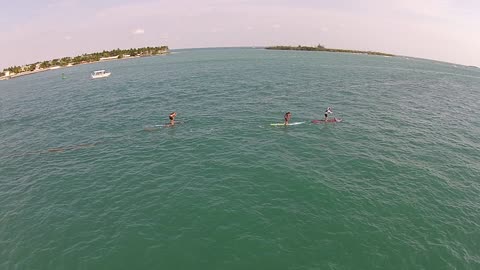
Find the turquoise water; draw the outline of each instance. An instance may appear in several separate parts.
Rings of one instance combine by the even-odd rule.
[[[0,269],[480,269],[480,101],[480,70],[424,60],[334,53],[269,51],[260,49],[181,50],[171,55],[92,64],[41,73],[0,83]],[[314,125],[307,122],[322,117],[326,106],[334,106],[334,115],[344,119],[342,123]],[[285,111],[292,111],[292,122],[307,121],[303,126],[273,127],[269,123],[282,122]],[[150,128],[168,122],[168,113],[178,111],[177,120],[186,122],[172,128]],[[103,68],[112,72],[112,76],[103,80],[89,80],[90,71]]]

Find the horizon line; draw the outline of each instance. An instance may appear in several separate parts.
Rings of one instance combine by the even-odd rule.
[[[189,47],[171,48],[167,45],[157,45],[160,46],[165,46],[171,51],[179,50],[214,49],[263,49],[272,45],[262,45],[234,46],[218,46],[196,47]],[[457,65],[470,68],[480,68],[479,66],[462,64],[440,60],[413,56],[393,54],[393,57],[398,57],[411,58],[420,60],[424,60],[447,64]],[[37,61],[29,64],[25,64],[19,65],[20,67],[33,64],[47,61],[51,61],[55,59],[60,59],[66,57],[73,57],[71,56],[61,56],[63,57],[54,58],[49,60]],[[90,54],[109,50],[104,49],[101,51],[89,52],[85,52],[81,54],[77,55],[78,56],[86,54]],[[148,45],[150,46],[138,47],[133,47],[127,49],[143,48],[150,47],[156,47]],[[110,50],[118,49],[123,50],[128,50],[126,49],[122,49],[118,47]],[[1,72],[10,67],[6,67],[2,69],[0,71]],[[345,48],[330,48],[333,49],[343,49]],[[345,49],[347,50],[355,50],[353,49]],[[278,45],[274,45],[272,46],[280,46]],[[300,46],[306,46],[305,44]],[[291,45],[285,45],[288,46],[293,46]],[[12,67],[18,65],[13,65]]]

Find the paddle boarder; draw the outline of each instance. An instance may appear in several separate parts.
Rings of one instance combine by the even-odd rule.
[[[331,107],[328,107],[325,112],[324,116],[325,116],[324,120],[326,123],[328,116],[328,114],[332,114],[333,112]]]
[[[291,113],[290,112],[286,112],[288,113],[285,113],[284,118],[284,124],[285,126],[288,125],[289,121],[291,117]]]
[[[175,118],[177,114],[175,113],[177,112],[172,112],[169,116],[170,121],[170,125],[173,126],[175,123]]]

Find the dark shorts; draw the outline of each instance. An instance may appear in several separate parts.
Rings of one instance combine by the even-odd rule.
[[[169,119],[172,120],[175,118],[169,116]]]
[[[328,116],[327,112],[326,114],[325,112],[325,118],[329,117]]]

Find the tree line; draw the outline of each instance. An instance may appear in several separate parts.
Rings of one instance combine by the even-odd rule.
[[[51,60],[47,61],[39,62],[34,63],[23,66],[12,66],[4,69],[0,74],[0,76],[4,76],[6,71],[17,74],[23,72],[29,71],[33,71],[37,69],[37,64],[40,69],[51,68],[49,67],[60,66],[75,65],[85,63],[100,61],[101,58],[114,57],[123,58],[127,56],[131,57],[140,56],[148,56],[160,54],[167,53],[169,50],[168,46],[160,46],[158,47],[144,47],[140,48],[120,49],[115,49],[109,51],[105,50],[101,52],[90,53],[88,54],[86,53],[78,56],[72,57],[65,57]]]
[[[331,52],[350,53],[366,54],[371,55],[390,56],[394,56],[393,54],[381,53],[383,52],[367,51],[353,50],[337,49],[327,48],[322,45],[319,44],[319,45],[315,47],[309,46],[304,46],[300,45],[296,46],[275,46],[267,47],[264,49],[277,50],[288,50],[309,51],[320,51]]]

